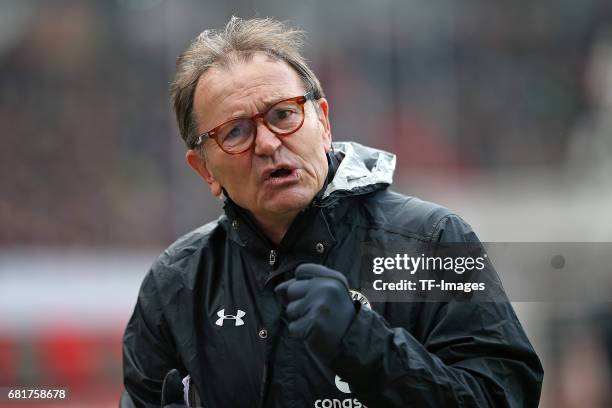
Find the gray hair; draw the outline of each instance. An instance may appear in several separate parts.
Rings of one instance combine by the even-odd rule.
[[[227,67],[232,63],[240,61],[249,61],[255,52],[263,52],[271,57],[284,61],[297,72],[307,92],[312,92],[315,99],[323,97],[323,91],[319,81],[299,52],[303,42],[304,32],[271,18],[246,20],[233,16],[222,30],[206,30],[196,37],[190,45],[177,59],[175,77],[170,87],[171,102],[175,112],[181,136],[188,148],[192,148],[197,136],[197,125],[193,110],[195,89],[200,77],[211,67]]]

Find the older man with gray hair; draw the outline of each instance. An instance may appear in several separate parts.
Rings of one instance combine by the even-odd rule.
[[[441,242],[478,243],[476,235],[464,221],[443,207],[390,191],[396,156],[354,143],[332,143],[328,104],[319,81],[299,53],[303,33],[273,19],[231,19],[223,30],[205,30],[178,59],[171,97],[182,138],[187,146],[186,161],[208,186],[212,194],[224,198],[224,215],[175,241],[155,262],[145,278],[124,337],[124,403],[142,407],[167,406],[240,407],[417,407],[486,406],[537,407],[543,374],[542,367],[508,301],[369,302],[359,291],[363,278],[358,255],[363,243],[392,241],[410,249]]]

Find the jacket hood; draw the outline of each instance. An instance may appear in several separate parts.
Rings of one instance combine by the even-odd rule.
[[[391,153],[352,142],[336,142],[331,145],[339,164],[332,179],[327,185],[321,198],[324,202],[332,196],[360,195],[389,186],[392,182],[396,164],[396,156]]]

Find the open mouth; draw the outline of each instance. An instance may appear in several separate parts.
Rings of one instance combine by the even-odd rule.
[[[270,175],[270,178],[281,178],[286,177],[292,174],[292,170],[283,168],[279,168],[281,169],[274,170]]]
[[[286,167],[280,167],[267,172],[266,172],[264,176],[264,182],[269,185],[280,186],[286,185],[288,183],[293,183],[299,181],[299,170],[294,168]]]

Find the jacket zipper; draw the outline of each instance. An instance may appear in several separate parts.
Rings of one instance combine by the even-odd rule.
[[[276,258],[277,254],[275,250],[271,250],[269,254],[269,264],[273,267],[276,261]]]
[[[268,358],[266,352],[266,355],[263,368],[261,388],[260,389],[260,396],[259,401],[258,408],[263,408],[265,401],[264,402],[266,388],[267,376],[267,370]],[[273,267],[275,265],[277,256],[277,252],[272,249],[269,253],[269,265]]]
[[[260,396],[259,401],[258,408],[263,408],[264,404],[265,393],[267,377],[267,356],[264,362],[264,364],[262,378],[262,382],[260,390]]]

